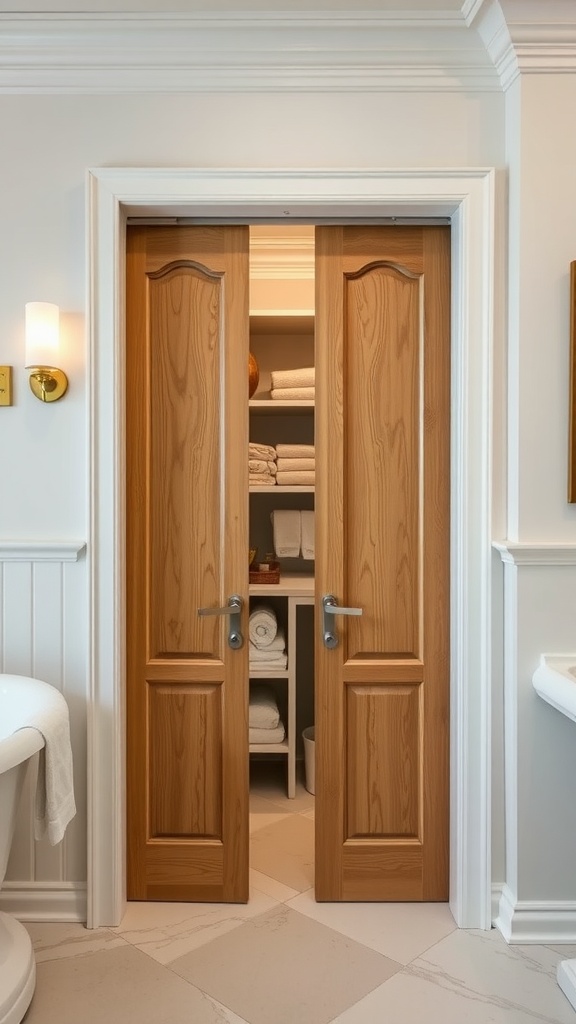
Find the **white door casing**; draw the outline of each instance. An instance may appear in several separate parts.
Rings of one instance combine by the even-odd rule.
[[[450,906],[458,927],[489,928],[491,915],[490,696],[491,625],[491,388],[495,254],[495,173],[493,169],[381,171],[227,170],[96,168],[87,173],[89,294],[89,382],[90,506],[89,553],[91,616],[88,739],[88,927],[118,925],[125,904],[124,709],[124,361],[124,261],[126,217],[134,216],[278,218],[288,223],[299,218],[449,217],[452,229],[451,614],[451,715]]]

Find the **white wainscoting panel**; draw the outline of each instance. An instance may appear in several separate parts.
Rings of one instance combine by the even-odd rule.
[[[87,649],[87,590],[84,542],[0,542],[0,672],[40,678],[55,686],[65,697],[69,705],[77,814],[69,826],[63,842],[54,847],[46,840],[35,842],[33,825],[37,756],[31,761],[20,803],[5,885],[0,893],[0,907],[29,920],[42,908],[52,907],[56,919],[85,919],[86,851],[86,714],[88,688]]]

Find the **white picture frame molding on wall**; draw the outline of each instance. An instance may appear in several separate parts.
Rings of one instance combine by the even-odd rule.
[[[492,169],[388,170],[216,170],[133,168],[94,168],[87,171],[89,307],[89,424],[91,469],[90,552],[91,636],[88,741],[88,927],[118,925],[125,905],[124,689],[124,271],[125,227],[128,216],[183,216],[297,219],[334,217],[354,219],[369,217],[449,218],[452,230],[452,311],[451,724],[450,907],[458,927],[487,929],[491,923],[490,687],[491,683],[491,387],[494,310],[496,172]]]

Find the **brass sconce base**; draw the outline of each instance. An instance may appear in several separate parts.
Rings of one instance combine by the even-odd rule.
[[[49,367],[33,367],[29,379],[30,387],[34,395],[40,400],[44,402],[52,402],[61,398],[66,392],[68,385],[68,380],[65,373],[57,368]]]

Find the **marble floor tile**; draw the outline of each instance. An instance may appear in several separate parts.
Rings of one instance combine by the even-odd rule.
[[[287,815],[279,811],[275,811],[271,813],[267,811],[252,812],[252,810],[249,815],[249,827],[250,835],[262,828],[281,820]]]
[[[507,945],[499,933],[457,930],[373,992],[336,1018],[333,1024],[372,1024],[379,1020],[400,1021],[404,1024],[420,1024],[425,1017],[426,1024],[513,1024],[574,1024],[574,1011],[555,982],[554,955],[544,946],[533,946],[531,956],[526,958],[513,947]]]
[[[105,1024],[126,1024],[132,1022],[149,1024],[250,1024],[172,972],[128,944],[118,948],[95,952],[90,956],[58,960],[38,965],[35,994],[25,1019],[25,1024]]]
[[[207,993],[253,1024],[328,1024],[334,1017],[401,969],[399,964],[284,906],[279,906],[265,914],[248,921],[241,930],[231,933],[172,963],[171,968],[202,991]]]
[[[314,823],[300,814],[288,816],[284,819],[257,831],[251,836],[250,849],[250,862],[252,868],[277,880],[299,892],[307,891],[314,883]]]
[[[250,775],[250,811],[256,810],[261,801],[269,801],[275,805],[275,809],[279,809],[287,813],[298,813],[314,808],[314,798],[305,788],[300,770],[297,776],[295,797],[289,799],[287,795],[286,776],[285,768],[282,764],[266,762],[251,762]]]
[[[298,895],[298,891],[280,882],[273,878],[254,869],[250,869],[249,880],[251,894],[253,889],[265,894],[280,902],[286,902]]]
[[[108,928],[88,929],[82,923],[66,923],[24,922],[25,926],[32,940],[36,964],[63,958],[86,956],[99,951],[125,946],[125,939]]]
[[[447,903],[316,903],[312,889],[291,899],[288,904],[292,908],[405,965],[457,928]]]
[[[247,904],[179,903],[132,902],[128,904],[126,913],[120,925],[112,931],[162,964],[166,964],[230,931],[240,927],[249,918],[263,913],[277,905],[277,900],[255,888]]]

